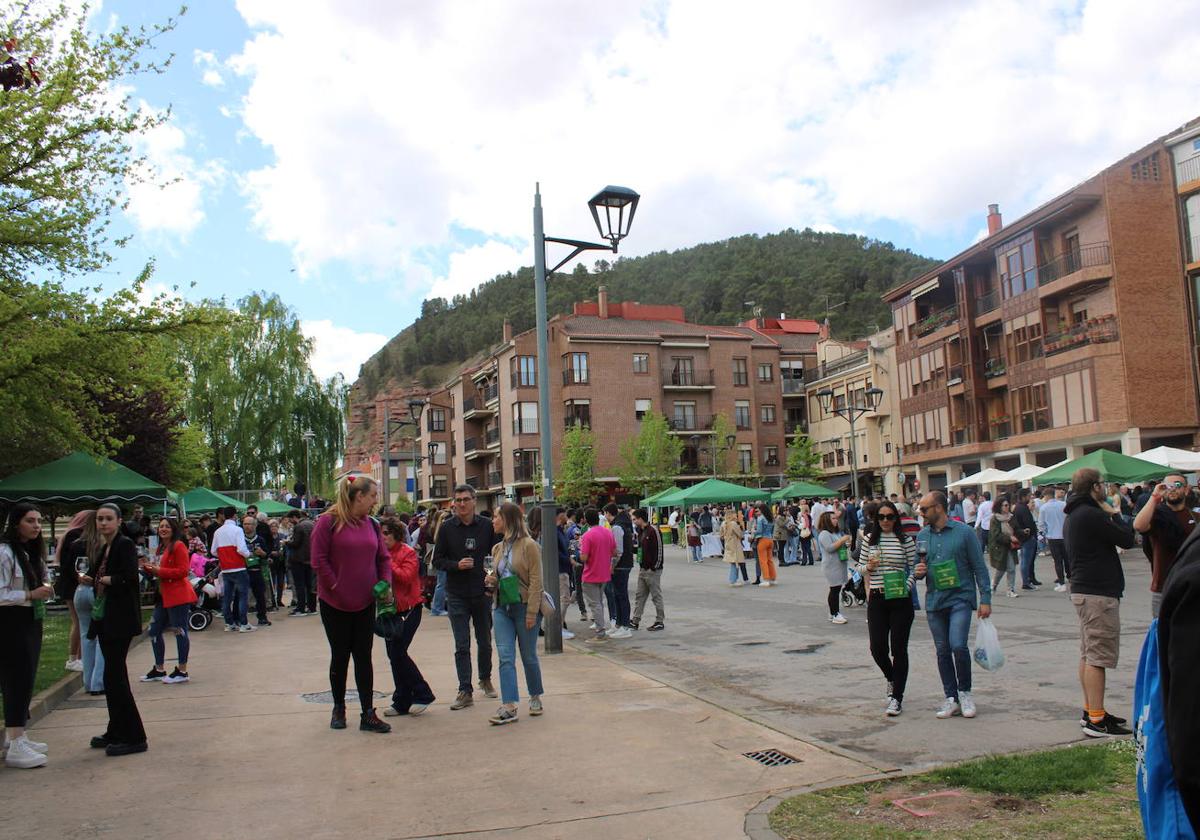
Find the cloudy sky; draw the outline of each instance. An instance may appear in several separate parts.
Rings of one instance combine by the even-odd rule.
[[[172,108],[172,121],[145,139],[142,148],[169,188],[133,188],[123,224],[135,237],[105,281],[109,286],[154,256],[158,283],[188,288],[191,296],[236,298],[252,289],[277,292],[296,309],[317,345],[316,372],[356,377],[359,363],[415,317],[424,298],[465,292],[498,273],[532,263],[530,232],[533,183],[541,181],[549,233],[579,239],[594,233],[584,202],[604,184],[628,185],[643,194],[636,225],[621,252],[632,256],[741,234],[804,226],[868,234],[934,257],[948,257],[980,236],[987,203],[998,202],[1009,220],[1200,113],[1200,81],[1192,54],[1200,26],[1192,4],[1169,0],[1054,2],[899,0],[768,2],[505,0],[491,3],[411,0],[203,0],[160,43],[177,58],[167,75],[139,80],[132,96],[145,109]],[[161,20],[178,6],[161,0],[105,0],[92,19],[96,28]]]

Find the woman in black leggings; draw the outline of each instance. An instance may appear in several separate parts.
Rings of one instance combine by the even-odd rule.
[[[907,647],[914,616],[912,597],[916,556],[915,542],[904,533],[897,508],[888,500],[880,503],[866,534],[866,543],[861,552],[860,568],[868,580],[868,596],[867,613],[871,655],[887,681],[888,704],[886,710],[888,716],[900,716],[909,669]]]
[[[331,650],[330,681],[334,704],[330,726],[334,729],[346,729],[346,686],[349,663],[353,658],[356,687],[361,708],[359,730],[381,733],[390,732],[391,726],[378,718],[373,705],[373,671],[371,657],[374,638],[375,585],[382,580],[390,583],[392,578],[390,561],[378,525],[368,516],[379,497],[374,480],[364,476],[349,476],[340,485],[336,501],[318,520],[311,537],[311,564],[316,577],[321,616]]]

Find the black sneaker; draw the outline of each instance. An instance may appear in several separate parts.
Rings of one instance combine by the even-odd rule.
[[[188,674],[180,671],[177,666],[170,675],[163,677],[162,682],[165,684],[175,684],[188,682],[190,678]]]
[[[93,736],[90,741],[90,747],[93,749],[105,749],[112,743],[107,735]]]
[[[1127,719],[1109,714],[1106,711],[1105,720],[1107,721],[1111,721],[1118,725],[1127,725]],[[1080,726],[1083,727],[1088,723],[1089,719],[1088,712],[1085,710],[1081,713]]]
[[[161,681],[167,676],[167,672],[164,670],[160,670],[154,667],[152,667],[146,674],[140,678],[140,682],[146,682]]]
[[[366,731],[384,734],[390,732],[392,728],[391,725],[379,719],[373,708],[369,712],[361,713],[359,731]]]
[[[132,743],[109,743],[105,749],[106,755],[110,757],[115,757],[147,752],[148,746],[146,741]]]
[[[267,627],[272,626],[272,622],[264,618],[257,621],[257,626],[262,627]]]
[[[347,729],[345,706],[334,705],[330,725],[330,729],[341,730]]]
[[[665,625],[661,622],[656,622],[648,628],[648,632],[659,631],[665,629]]]
[[[630,629],[636,630],[639,629],[640,622],[636,620],[631,620],[628,625]]]
[[[1089,720],[1083,727],[1083,732],[1086,736],[1095,738],[1123,736],[1131,734],[1131,730],[1107,716],[1100,724],[1093,723]]]

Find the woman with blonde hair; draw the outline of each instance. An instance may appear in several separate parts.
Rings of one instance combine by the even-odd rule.
[[[439,617],[448,615],[446,608],[446,590],[447,572],[439,568],[436,572],[436,583],[430,606],[431,616]],[[428,533],[429,561],[426,568],[432,568],[432,548],[436,543],[437,535],[444,522],[452,515],[449,508],[438,510],[427,522]]]
[[[60,568],[69,568],[76,581],[72,601],[79,622],[80,634],[80,653],[82,669],[82,687],[91,696],[104,695],[104,658],[97,638],[89,638],[95,595],[95,583],[92,573],[99,565],[106,544],[96,525],[96,511],[92,510],[85,520],[80,536],[67,546],[65,556],[60,559]]]
[[[334,704],[330,728],[346,729],[346,685],[349,663],[353,656],[356,687],[361,708],[359,730],[381,733],[388,733],[392,728],[378,717],[373,706],[373,671],[371,658],[374,637],[375,601],[374,587],[380,581],[392,582],[391,562],[379,527],[369,515],[378,500],[377,484],[365,476],[349,476],[339,484],[336,501],[318,519],[311,536],[311,564],[317,579],[319,609],[331,652],[330,681]]]
[[[492,549],[492,571],[487,582],[494,590],[493,626],[498,657],[502,704],[490,721],[494,726],[516,722],[519,697],[515,664],[515,649],[519,647],[529,698],[529,715],[536,716],[543,714],[541,698],[543,693],[542,678],[537,652],[538,631],[537,624],[543,608],[543,593],[539,545],[529,536],[520,508],[516,504],[506,502],[500,506],[493,522],[498,524],[497,533],[502,538]]]
[[[728,583],[732,587],[741,586],[748,581],[748,574],[742,548],[743,529],[738,520],[738,513],[732,508],[727,510],[719,530],[719,534],[723,547],[723,558],[729,565]],[[741,573],[741,581],[737,580],[739,568]]]
[[[83,527],[94,515],[94,510],[84,510],[76,513],[69,522],[66,530],[57,542],[54,555],[58,562],[59,572],[55,584],[56,596],[67,604],[71,623],[68,642],[68,656],[65,670],[82,671],[81,638],[79,617],[74,602],[74,596],[78,583],[78,573],[73,563],[67,554],[74,542],[82,535]]]

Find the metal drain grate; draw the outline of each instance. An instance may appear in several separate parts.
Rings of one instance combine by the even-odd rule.
[[[800,763],[801,761],[776,749],[768,749],[745,753],[742,755],[768,767],[777,767]]]

